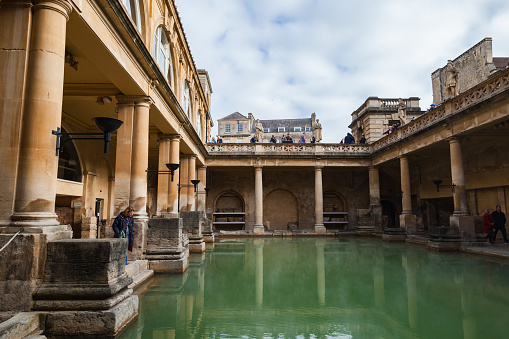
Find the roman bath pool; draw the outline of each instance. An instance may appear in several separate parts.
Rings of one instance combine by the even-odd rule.
[[[145,286],[137,292],[140,297],[139,317],[119,338],[456,338],[507,338],[509,334],[509,263],[492,259],[485,259],[458,253],[438,253],[421,247],[383,242],[375,239],[350,238],[346,239],[305,238],[299,239],[231,239],[218,241],[202,255],[191,254],[187,272],[179,275],[157,275]]]

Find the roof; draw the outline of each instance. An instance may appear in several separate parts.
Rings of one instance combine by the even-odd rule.
[[[509,57],[493,57],[493,62],[496,68],[506,68],[509,64]]]
[[[277,133],[277,127],[285,127],[285,131],[288,132],[293,130],[293,127],[307,127],[305,126],[312,127],[312,118],[304,118],[302,119],[285,119],[263,120],[259,120],[263,127],[265,131],[268,127],[269,131],[265,133]],[[255,131],[254,124],[253,124],[251,132],[254,133]]]
[[[246,117],[238,112],[235,112],[222,118],[217,120],[247,120],[250,118]]]

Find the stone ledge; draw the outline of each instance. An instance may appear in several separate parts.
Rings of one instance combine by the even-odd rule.
[[[4,322],[0,323],[0,338],[13,339],[18,339],[24,338],[30,335],[39,330],[39,326],[41,321],[41,314],[33,312],[26,312],[24,313],[20,313],[16,315]]]

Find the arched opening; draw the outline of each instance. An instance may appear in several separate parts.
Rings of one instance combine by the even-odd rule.
[[[167,38],[166,33],[162,26],[158,26],[156,30],[154,37],[153,48],[153,56],[161,71],[168,82],[171,89],[173,89],[173,64],[171,55],[170,50],[170,45]]]
[[[340,193],[333,191],[325,191],[323,197],[323,222],[327,230],[346,230],[348,227],[348,212],[347,214],[348,207],[346,201]]]
[[[142,32],[141,27],[142,27],[141,22],[140,7],[139,0],[122,0],[122,2],[133,21],[136,27],[140,33]]]
[[[81,165],[77,151],[73,141],[68,139],[70,138],[65,128],[62,126],[62,141],[64,141],[61,152],[59,152],[58,167],[57,178],[60,179],[78,182],[82,182],[82,172]]]
[[[190,103],[191,98],[189,84],[187,80],[184,80],[183,86],[182,97],[182,106],[184,113],[189,117],[187,118],[191,118],[191,101]]]
[[[397,214],[396,210],[394,206],[391,202],[386,200],[382,200],[381,202],[382,210],[383,228],[394,228],[399,227],[399,220],[396,219]]]
[[[328,191],[324,193],[323,199],[323,203],[324,211],[329,212],[346,212],[347,208],[345,200],[339,193],[332,191]]]
[[[240,194],[233,191],[229,191],[223,193],[218,196],[214,204],[214,212],[213,227],[217,230],[240,230],[245,228],[245,204]]]
[[[266,225],[269,230],[282,230],[299,229],[298,206],[297,200],[291,192],[281,189],[276,189],[267,195],[264,200],[264,209],[263,214]]]

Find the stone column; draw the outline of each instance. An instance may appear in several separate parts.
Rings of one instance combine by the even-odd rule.
[[[14,204],[17,172],[18,166],[24,91],[26,83],[26,78],[32,16],[32,1],[7,1],[3,0],[0,4],[0,47],[0,78],[4,82],[0,89],[0,129],[3,133],[0,133],[0,172],[0,188],[0,225],[9,225],[14,209]]]
[[[255,165],[255,222],[253,232],[256,233],[264,233],[263,218],[263,183],[262,166]]]
[[[202,166],[198,167],[198,178],[200,181],[198,188],[199,193],[197,199],[197,211],[205,211],[206,201],[206,197],[205,190],[207,182],[206,181],[206,172],[207,166]]]
[[[191,181],[196,179],[196,155],[191,155],[190,157],[189,155],[188,174],[188,181],[190,186],[188,188],[187,195],[188,193],[187,202],[187,211],[195,211],[196,203],[196,195],[194,189],[194,187]]]
[[[454,187],[455,191],[453,195],[454,203],[454,211],[452,216],[450,216],[450,226],[459,229],[463,240],[470,241],[476,240],[475,223],[473,216],[469,216],[466,192],[466,188],[462,155],[461,144],[459,140],[453,137],[449,142],[450,146],[451,172],[452,183],[457,186]]]
[[[468,209],[466,195],[466,191],[464,171],[461,146],[459,139],[454,138],[449,141],[450,147],[451,171],[452,183],[456,185],[455,187],[454,200],[454,215],[468,215]]]
[[[189,156],[183,156],[181,157],[180,174],[180,211],[187,211],[188,204],[187,203],[189,183],[190,184],[188,177],[189,173]]]
[[[69,2],[65,0],[53,0],[51,1],[36,1],[33,8],[33,17],[28,64],[19,156],[16,195],[11,225],[24,227],[25,231],[43,232],[60,231],[65,231],[68,227],[59,225],[55,211],[56,182],[58,165],[58,158],[56,154],[56,138],[51,132],[61,126],[66,32],[66,23],[72,8]],[[25,33],[20,33],[21,27],[3,27],[2,34],[7,30],[21,34],[20,40]],[[23,79],[10,79],[15,82]],[[2,116],[7,116],[6,111]]]
[[[130,200],[131,166],[132,157],[134,112],[134,101],[132,98],[125,96],[117,96],[118,119],[122,120],[124,122],[117,131],[116,156],[115,170],[114,193],[113,215],[110,217],[114,218],[122,211],[129,206]]]
[[[380,202],[379,172],[377,167],[369,167],[369,186],[370,186],[369,190],[370,194],[370,209],[373,215],[373,219],[375,231],[379,233],[382,231],[383,223],[382,214],[382,210]]]
[[[315,233],[326,233],[326,229],[323,223],[323,199],[322,176],[322,170],[323,166],[315,166],[315,228]]]
[[[162,173],[158,173],[157,204],[157,215],[160,216],[166,214],[168,209],[169,188],[169,184],[171,176],[170,174]],[[159,147],[159,152],[158,171],[169,171],[166,165],[168,163],[170,163],[170,138],[166,135],[160,134],[158,139]]]
[[[405,229],[407,233],[412,234],[416,233],[416,216],[412,213],[411,196],[410,172],[409,169],[408,158],[403,156],[400,159],[401,180],[402,200],[402,206],[403,208],[402,215],[400,215],[400,227]]]
[[[169,187],[168,192],[169,190],[168,213],[170,218],[174,218],[178,217],[178,186],[179,182],[180,168],[174,172],[174,178],[173,182],[170,175]],[[180,164],[180,135],[172,135],[170,138],[170,158],[169,162],[175,164]]]
[[[146,237],[148,217],[147,210],[147,179],[146,170],[148,166],[149,119],[149,110],[152,100],[148,97],[136,97],[135,102],[133,130],[131,171],[130,192],[130,204],[134,209],[134,229],[135,229],[133,250],[128,259],[136,260],[143,259],[146,248]]]

